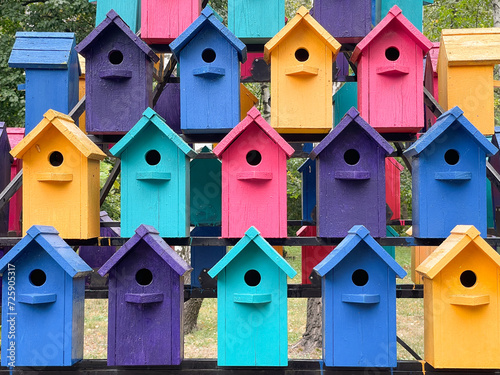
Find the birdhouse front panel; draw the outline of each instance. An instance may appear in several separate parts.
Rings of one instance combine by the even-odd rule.
[[[141,0],[97,0],[96,19],[95,25],[96,27],[106,18],[106,14],[112,9],[117,13],[135,34],[139,30],[141,30]],[[95,2],[96,0],[88,0],[91,2]]]

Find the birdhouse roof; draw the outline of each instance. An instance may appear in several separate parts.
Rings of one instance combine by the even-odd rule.
[[[457,106],[442,114],[434,125],[410,147],[403,154],[408,157],[412,157],[418,155],[441,136],[445,131],[451,127],[456,130],[457,125],[461,126],[470,136],[473,141],[489,156],[496,154],[498,150],[463,114],[463,111]]]
[[[170,49],[177,57],[180,52],[191,40],[197,36],[199,32],[203,29],[205,25],[209,24],[216,29],[225,40],[237,51],[240,62],[245,62],[247,57],[247,46],[242,42],[227,28],[223,25],[212,8],[208,4],[203,10],[198,18],[177,38],[170,44]]]
[[[452,66],[469,65],[494,65],[500,63],[500,28],[479,28],[475,29],[448,29],[442,30],[441,39],[441,46],[447,61],[448,65]]]
[[[429,51],[427,57],[430,61],[433,73],[437,75],[438,61],[440,45],[440,43],[432,43],[432,47]]]
[[[50,226],[35,225],[28,229],[27,234],[5,255],[0,260],[0,273],[4,273],[9,264],[13,264],[23,252],[30,243],[34,241],[40,245],[66,273],[73,278],[84,276],[93,271],[59,235],[59,233],[54,227]]]
[[[197,154],[188,144],[184,142],[180,136],[176,133],[166,124],[164,119],[159,116],[153,109],[147,108],[143,113],[141,118],[130,131],[125,134],[120,141],[113,146],[110,150],[112,154],[119,157],[121,154],[129,145],[141,132],[148,128],[149,124],[153,125],[165,135],[169,139],[187,156],[191,158],[195,157]]]
[[[85,39],[76,46],[76,51],[86,58],[88,48],[92,46],[94,41],[103,33],[106,33],[106,29],[111,25],[115,25],[127,36],[134,42],[137,47],[155,63],[159,61],[159,57],[154,52],[142,39],[132,32],[130,28],[112,8],[107,14],[105,19],[93,30],[89,33]]]
[[[434,279],[449,263],[465,249],[473,244],[478,249],[482,251],[500,268],[500,255],[480,236],[480,232],[472,225],[457,225],[451,232],[451,233],[440,246],[417,267],[416,271],[422,274],[430,279]]]
[[[140,241],[144,241],[163,261],[169,265],[172,270],[181,276],[192,269],[160,236],[158,231],[152,226],[142,224],[135,230],[135,234],[115,253],[111,257],[99,270],[98,273],[102,276],[106,275],[112,269],[125,257],[134,250],[136,246]]]
[[[71,55],[75,46],[75,33],[45,32],[17,32],[15,42],[9,60],[8,65],[13,68],[46,69],[58,69],[63,70],[69,68]]]
[[[327,48],[330,49],[334,56],[336,56],[340,50],[341,44],[331,35],[310,15],[308,10],[303,6],[301,6],[294,17],[270,40],[264,45],[264,60],[269,64],[272,51],[285,39],[290,32],[300,25],[305,25],[318,37],[322,40]]]
[[[261,236],[259,231],[253,226],[246,231],[244,236],[219,262],[208,271],[210,277],[214,278],[234,259],[252,242],[254,242],[288,277],[293,278],[297,273],[277,251]]]
[[[255,124],[276,144],[283,150],[289,158],[295,151],[278,133],[275,129],[271,127],[261,115],[260,111],[255,106],[247,112],[247,116],[225,136],[222,140],[213,150],[215,155],[220,158],[224,152],[251,124]]]
[[[421,48],[424,55],[432,48],[432,42],[427,39],[403,14],[401,9],[396,5],[390,9],[388,14],[374,28],[367,36],[358,43],[351,58],[351,61],[356,62],[360,57],[365,49],[370,45],[373,40],[377,39],[379,35],[383,35],[387,27],[390,28],[395,24],[399,25],[414,42],[417,45]]]
[[[68,141],[86,157],[89,159],[100,160],[104,159],[107,156],[78,128],[71,117],[62,113],[52,110],[48,110],[44,115],[43,120],[23,139],[11,151],[11,155],[17,158],[22,158],[27,151],[33,147],[41,138],[42,140],[46,131],[50,126],[55,127]]]
[[[377,243],[369,233],[371,233],[362,225],[354,225],[348,232],[348,234],[342,241],[325,259],[313,268],[322,278],[335,267],[352,251],[362,242],[363,242],[380,257],[382,261],[386,263],[388,267],[392,269],[399,278],[404,278],[407,273],[387,252],[384,248]]]
[[[21,128],[7,127],[7,132],[11,148],[14,148],[24,137],[25,132],[25,128]]]
[[[309,156],[312,159],[317,158],[322,151],[341,134],[347,126],[354,122],[363,130],[364,130],[371,139],[388,154],[391,154],[394,150],[394,148],[373,128],[362,118],[357,110],[352,106],[339,123],[312,151]]]

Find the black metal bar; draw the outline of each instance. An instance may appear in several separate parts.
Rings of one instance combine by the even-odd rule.
[[[100,206],[102,206],[107,196],[120,172],[121,168],[121,163],[120,159],[116,159],[115,163],[104,185],[100,191]]]
[[[419,361],[423,360],[422,359],[415,351],[398,336],[397,337],[397,341],[407,352],[413,356],[413,358]]]
[[[426,87],[423,87],[424,93],[424,103],[433,113],[436,117],[438,117],[442,115],[445,111],[429,91]]]
[[[4,206],[12,197],[22,185],[22,182],[23,170],[20,170],[0,194],[0,208],[1,210]]]
[[[86,96],[84,95],[68,114],[75,122],[78,120],[85,110],[86,106]]]
[[[177,61],[174,55],[171,55],[170,59],[166,67],[165,68],[163,76],[163,80],[156,85],[153,96],[153,107],[155,106],[163,90],[167,84],[169,79],[175,68],[177,63]]]

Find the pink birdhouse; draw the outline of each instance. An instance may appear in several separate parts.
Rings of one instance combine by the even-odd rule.
[[[356,47],[350,61],[357,63],[358,90],[358,106],[361,116],[374,128],[381,133],[415,133],[424,127],[423,78],[423,58],[433,45],[408,19],[404,17],[401,10],[398,6],[394,6],[385,17]]]
[[[437,69],[439,52],[440,43],[434,43],[431,49],[428,53],[426,59],[426,63],[424,77],[424,86],[434,97],[438,102],[439,98],[438,95],[439,91],[438,86],[438,73]],[[425,110],[425,128],[426,130],[436,122],[436,118],[432,111],[426,107]]]
[[[22,200],[22,186],[14,195],[11,199],[9,203],[9,226],[8,228],[9,232],[12,232],[19,236],[21,235],[21,222]],[[11,149],[13,148],[24,138],[25,130],[24,128],[19,128],[7,127],[7,133],[9,142]],[[16,176],[18,172],[22,170],[22,160],[20,159],[14,158],[13,162],[11,165],[11,172],[10,174],[11,180]]]
[[[401,209],[400,192],[401,188],[400,179],[400,175],[404,168],[395,158],[391,157],[387,157],[385,160],[386,180],[386,202],[390,209],[392,213],[390,220],[397,220],[401,218]]]
[[[294,150],[262,117],[259,111],[254,106],[242,121],[228,133],[213,151],[222,163],[222,238],[242,238],[249,227],[254,226],[260,230],[262,237],[271,238],[287,237],[287,193],[286,188],[287,172],[287,159],[293,154]]]

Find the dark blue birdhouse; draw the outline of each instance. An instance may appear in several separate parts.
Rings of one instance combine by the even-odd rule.
[[[307,222],[308,221],[315,221],[316,193],[316,160],[307,159],[297,170],[301,173],[302,187],[302,220]],[[303,149],[304,152],[311,152],[313,148],[313,143],[305,143]]]
[[[227,29],[218,19],[212,8],[206,6],[199,17],[176,39],[170,44],[170,48],[176,56],[180,66],[181,98],[181,130],[186,133],[226,133],[240,122],[240,62],[246,62],[246,46]]]
[[[413,236],[423,238],[446,238],[456,225],[474,225],[485,238],[487,233],[486,162],[486,157],[495,154],[498,150],[463,114],[461,108],[455,107],[440,116],[432,127],[404,153],[408,157],[412,157],[412,182]]]
[[[194,287],[205,287],[204,288],[216,286],[216,282],[209,277],[207,273],[211,268],[225,256],[226,252],[226,246],[191,246],[191,266],[193,270],[191,273],[191,286]],[[221,237],[221,226],[196,226],[191,232],[191,237]]]
[[[406,276],[404,269],[369,235],[369,231],[364,226],[356,225],[349,230],[347,237],[321,262],[314,269],[322,278],[323,328],[323,359],[326,366],[357,367],[395,367],[397,363],[396,324],[396,276],[402,278]]]

